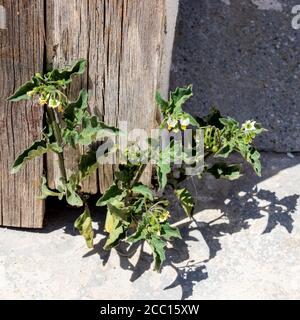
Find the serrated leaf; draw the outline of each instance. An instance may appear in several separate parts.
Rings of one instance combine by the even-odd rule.
[[[153,235],[150,239],[147,239],[147,241],[151,248],[153,252],[154,260],[154,269],[155,271],[159,271],[160,270],[162,265],[166,258],[165,254],[165,250],[166,242],[160,239],[160,238]]]
[[[239,128],[239,123],[234,119],[230,117],[226,117],[228,118],[220,118],[219,120],[223,125],[228,127],[229,129],[238,128]]]
[[[77,207],[79,207],[83,206],[83,202],[81,198],[76,192],[74,189],[74,188],[69,182],[66,186],[66,192],[65,197],[66,195],[66,201],[67,201],[69,205]]]
[[[109,203],[107,204],[110,214],[114,216],[119,220],[122,221],[126,221],[128,216],[129,208],[127,207],[122,207],[120,206],[124,204],[123,203],[118,201],[114,201],[113,204]]]
[[[138,165],[128,164],[120,164],[119,167],[119,172],[118,170],[115,174],[117,180],[124,183],[125,184],[127,184],[133,180],[135,176],[139,167]]]
[[[52,81],[64,80],[66,85],[67,84],[71,82],[71,77],[75,75],[80,75],[84,73],[86,65],[86,60],[84,59],[79,59],[73,66],[62,69],[55,69],[50,72],[47,74],[47,78]]]
[[[87,153],[82,155],[79,164],[80,180],[82,180],[86,178],[96,171],[98,167],[98,164],[96,156],[96,152],[92,150],[89,150]]]
[[[88,94],[86,90],[81,90],[78,99],[75,101],[70,103],[64,111],[63,116],[64,121],[68,124],[70,124],[74,126],[80,124],[84,115],[84,113],[87,109],[88,105]]]
[[[119,242],[120,240],[124,239],[126,235],[126,231],[128,227],[128,225],[123,223],[122,221],[116,219],[114,222],[114,223],[113,227],[105,244],[104,247],[105,250],[109,250],[116,246]]]
[[[104,206],[111,202],[117,198],[119,199],[119,196],[122,195],[123,191],[120,189],[114,184],[110,186],[110,187],[102,196],[98,201],[96,204],[96,206]]]
[[[76,149],[76,145],[78,140],[79,135],[77,131],[72,128],[71,129],[66,127],[66,128],[63,129],[63,140],[66,145],[69,145],[75,149]]]
[[[132,211],[135,213],[133,214],[139,215],[137,214],[142,214],[144,205],[145,205],[145,199],[143,198],[138,199],[135,203],[134,201],[134,204],[132,206]]]
[[[193,212],[194,206],[194,201],[190,192],[185,188],[182,189],[174,190],[175,194],[180,202],[185,212],[188,216],[189,217],[191,217]]]
[[[253,168],[258,176],[261,176],[262,164],[261,166],[260,156],[259,152],[254,148],[253,147],[251,154],[249,158],[250,158],[250,163],[251,163]]]
[[[168,180],[168,175],[171,171],[171,164],[175,161],[173,160],[178,160],[178,154],[181,150],[181,145],[173,141],[171,141],[169,145],[160,152],[159,158],[156,164],[156,168],[159,186],[159,189],[162,190],[166,187]]]
[[[171,171],[171,167],[170,164],[166,164],[159,162],[157,164],[157,173],[159,185],[159,189],[162,190],[166,187],[168,181],[167,176]]]
[[[254,170],[258,176],[261,176],[261,170],[262,168],[260,158],[261,157],[259,152],[253,147],[250,145],[242,146],[241,144],[239,147],[241,155],[251,164]]]
[[[142,240],[145,240],[146,238],[145,225],[146,227],[144,220],[142,220],[138,225],[135,233],[128,237],[127,240],[128,243],[135,243]]]
[[[162,113],[165,114],[167,110],[169,105],[167,101],[166,101],[162,98],[160,93],[157,90],[156,95],[156,100],[157,106],[158,104],[160,108]]]
[[[37,157],[39,157],[48,152],[48,148],[47,143],[45,140],[41,140],[35,142],[27,149],[20,155],[18,157],[15,161],[12,167],[11,172],[12,174],[16,173],[29,161]]]
[[[199,123],[198,122],[194,117],[187,113],[184,113],[185,116],[189,119],[190,125],[197,127],[199,127]]]
[[[175,114],[178,113],[182,112],[182,106],[189,98],[193,96],[192,85],[189,85],[189,86],[181,88],[177,88],[175,91],[170,94],[171,103],[175,106],[174,111]]]
[[[103,122],[99,121],[98,123],[99,129],[97,133],[97,139],[100,140],[101,138],[108,137],[112,137],[117,136],[122,134],[122,132],[117,128],[116,127],[107,125]]]
[[[165,222],[165,223],[161,225],[161,237],[168,241],[172,239],[170,238],[177,238],[181,239],[181,235],[178,228],[175,228],[170,225],[169,222]]]
[[[83,118],[82,121],[82,128],[79,132],[78,134],[78,138],[76,142],[77,143],[81,145],[88,145],[94,142],[102,139],[106,137],[110,137],[119,135],[120,134],[120,130],[112,126],[109,126],[98,120],[99,119],[95,116],[90,116],[86,114]]]
[[[146,198],[152,201],[154,200],[153,192],[145,185],[141,183],[137,183],[139,184],[135,184],[132,188],[132,191],[137,194],[141,194],[142,195]]]
[[[215,164],[210,168],[206,171],[213,175],[218,179],[223,178],[223,179],[234,180],[239,179],[241,175],[241,165],[237,164],[235,164],[227,165],[226,163],[220,162],[222,163],[217,163]]]
[[[214,157],[218,158],[219,157],[224,158],[228,158],[230,154],[234,151],[234,148],[229,144],[227,144],[222,147],[215,153]]]
[[[62,199],[64,194],[63,193],[50,190],[47,185],[47,181],[46,177],[42,176],[41,179],[41,195],[36,198],[43,200],[47,198],[49,196],[53,196],[57,197],[61,200]]]
[[[53,143],[48,144],[48,149],[55,153],[61,153],[63,151],[62,147],[58,145],[59,144],[55,142]]]
[[[107,208],[107,210],[105,222],[104,230],[109,233],[111,233],[114,227],[115,221],[116,221],[116,217],[111,214],[109,208]]]
[[[27,92],[32,91],[37,85],[34,80],[32,80],[25,83],[18,88],[15,93],[8,98],[9,101],[15,102],[23,100],[27,100],[31,98],[27,95]]]
[[[86,207],[85,211],[79,216],[75,222],[74,226],[78,229],[81,235],[85,238],[88,248],[93,248],[93,242],[94,234],[92,226],[92,220],[90,212],[88,208]]]

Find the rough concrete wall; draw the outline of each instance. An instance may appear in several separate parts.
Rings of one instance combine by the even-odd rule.
[[[291,12],[294,5],[300,4],[300,0],[180,0],[170,85],[173,88],[177,86],[193,83],[195,95],[192,102],[187,106],[190,112],[200,115],[207,112],[211,105],[215,105],[226,115],[230,115],[237,118],[241,121],[251,118],[261,122],[270,131],[257,140],[257,145],[260,149],[284,152],[300,150],[300,30],[293,30],[291,23],[294,16]]]

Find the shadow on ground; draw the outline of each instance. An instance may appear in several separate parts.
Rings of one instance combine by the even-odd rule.
[[[240,180],[232,182],[216,180],[206,175],[202,181],[191,179],[185,183],[197,201],[196,206],[197,218],[181,225],[180,229],[182,236],[182,240],[176,239],[166,253],[167,259],[165,264],[171,267],[176,271],[177,275],[173,282],[167,286],[165,290],[180,286],[182,291],[182,300],[192,296],[194,285],[208,278],[205,265],[209,260],[214,258],[222,248],[221,239],[225,235],[237,233],[251,226],[251,220],[263,219],[267,214],[268,220],[263,233],[269,233],[278,226],[285,228],[287,232],[291,233],[293,229],[293,215],[296,210],[299,194],[291,194],[282,198],[278,197],[275,192],[256,187],[258,183],[275,175],[280,171],[300,164],[300,154],[292,159],[283,154],[277,154],[263,153],[262,158],[264,169],[262,178],[256,177],[251,170],[247,167],[245,174]],[[65,233],[72,235],[79,234],[73,225],[81,210],[72,208],[63,203],[51,199],[47,204],[47,210],[45,220],[45,228],[41,230],[24,230],[30,232],[48,233],[64,227]],[[132,272],[130,280],[133,282],[140,278],[146,271],[152,269],[152,256],[144,250],[143,244],[131,246],[125,245],[119,246],[116,250],[120,258],[120,267]],[[101,239],[84,257],[90,256],[95,254],[99,255],[102,265],[106,264],[110,256],[110,252],[103,250],[107,235],[103,232],[105,212],[101,208],[92,207],[93,220],[98,222],[99,227],[96,232],[101,233]],[[191,260],[188,243],[194,242],[198,243],[199,239],[194,236],[194,230],[198,230],[205,241],[209,250],[208,256],[201,261]],[[207,209],[212,209],[220,215],[211,221],[201,220],[201,213]],[[172,205],[174,222],[185,218],[179,210],[174,198]],[[138,254],[138,259],[130,259],[134,254]]]

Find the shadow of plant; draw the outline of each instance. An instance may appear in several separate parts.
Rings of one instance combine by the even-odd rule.
[[[199,217],[184,224],[181,229],[182,239],[177,239],[173,241],[172,248],[168,248],[166,252],[167,258],[165,266],[169,266],[176,270],[177,276],[173,282],[164,289],[167,290],[180,286],[182,291],[182,299],[186,299],[192,296],[194,286],[201,281],[208,278],[205,265],[209,260],[213,259],[222,248],[220,239],[227,234],[234,234],[251,227],[250,221],[267,218],[267,222],[262,234],[269,233],[278,226],[284,227],[287,232],[291,233],[293,229],[293,215],[296,211],[297,206],[297,202],[300,196],[296,194],[280,198],[273,192],[248,184],[236,189],[229,195],[220,196],[217,203],[208,207],[221,211],[219,217],[208,222],[202,221]],[[118,253],[120,257],[121,265],[124,269],[132,271],[131,281],[137,280],[143,273],[151,268],[152,258],[149,254],[141,250],[138,261],[135,266],[130,262],[130,258],[133,254],[131,247],[126,247],[130,253],[127,257],[123,248],[121,255],[118,249]],[[207,258],[201,261],[190,260],[190,255],[187,243],[200,240],[192,235],[194,230],[198,230],[205,241],[209,249],[209,254]],[[197,212],[201,212],[201,204],[196,204]]]
[[[181,225],[182,239],[173,240],[172,247],[167,248],[165,266],[173,268],[176,272],[176,277],[173,282],[163,289],[167,290],[180,286],[182,291],[182,299],[187,299],[193,295],[194,285],[208,278],[205,264],[216,256],[218,252],[222,249],[221,238],[229,234],[234,234],[251,227],[251,221],[263,219],[266,224],[261,234],[269,233],[279,226],[284,228],[287,232],[292,233],[294,220],[293,216],[296,211],[299,194],[294,194],[281,198],[274,192],[257,187],[257,184],[287,167],[299,164],[299,159],[284,161],[284,166],[277,166],[273,169],[273,164],[269,164],[265,157],[265,173],[263,178],[259,178],[248,172],[240,181],[228,182],[214,180],[208,181],[204,179],[195,186],[193,179],[187,182],[187,185],[197,201],[195,208],[196,219],[188,221]],[[151,255],[144,250],[144,244],[134,245],[122,244],[116,248],[120,261],[120,267],[131,272],[130,281],[134,282],[142,276],[146,271],[151,269],[153,260]],[[46,217],[46,228],[40,231],[30,230],[36,232],[50,232],[63,226],[66,233],[77,236],[77,231],[73,228],[74,221],[81,212],[72,208],[66,209],[65,204],[60,202],[51,202],[51,206],[48,206],[48,213]],[[111,252],[103,249],[107,234],[103,231],[105,212],[95,207],[91,209],[95,221],[98,221],[99,228],[96,232],[101,235],[101,239],[84,257],[98,254],[103,266],[108,262]],[[208,247],[208,255],[203,259],[196,261],[191,258],[189,244],[199,242],[199,238],[194,236],[197,229]],[[171,212],[175,212],[173,219],[177,221],[185,217],[183,213],[178,211],[178,206],[174,197],[170,195],[172,207]],[[201,215],[206,209],[212,209],[216,212],[220,212],[219,216],[209,221],[202,219]],[[138,255],[135,259],[131,259],[134,255]],[[209,185],[214,192],[209,191]]]
[[[292,214],[296,211],[298,199],[300,196],[296,194],[279,199],[274,192],[262,189],[258,190],[256,187],[242,196],[237,195],[233,196],[227,204],[216,209],[220,209],[222,213],[220,217],[210,222],[197,222],[198,228],[206,242],[210,250],[209,259],[214,258],[219,250],[221,250],[221,245],[219,239],[226,234],[231,234],[239,232],[250,227],[249,220],[254,220],[264,218],[266,214],[269,220],[262,234],[269,233],[278,225],[282,226],[290,233],[292,232],[294,219],[293,220]],[[214,224],[216,221],[222,218],[228,220],[225,222]],[[262,202],[269,202],[266,204],[261,204]]]

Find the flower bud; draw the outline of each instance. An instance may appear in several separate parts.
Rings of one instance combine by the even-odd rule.
[[[54,98],[51,98],[49,102],[49,107],[52,108],[58,108],[60,105],[60,101]]]
[[[48,103],[48,99],[42,96],[39,98],[39,103],[42,107],[43,106]]]
[[[166,221],[169,217],[170,215],[169,211],[165,210],[167,211],[165,211],[161,214],[159,218],[159,222],[162,223]]]
[[[32,91],[28,91],[27,94],[26,92],[27,96],[32,97],[35,95],[35,91],[34,90],[30,90]]]

